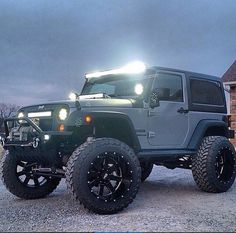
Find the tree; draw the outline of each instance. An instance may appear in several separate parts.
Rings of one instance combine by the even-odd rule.
[[[17,111],[20,107],[16,105],[12,104],[0,103],[0,132],[3,126],[3,123],[5,118],[9,117]]]

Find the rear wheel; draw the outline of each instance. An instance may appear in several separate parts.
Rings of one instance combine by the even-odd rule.
[[[52,178],[44,176],[36,175],[33,173],[33,169],[39,165],[36,163],[29,163],[26,161],[24,161],[17,156],[17,154],[12,154],[6,151],[2,159],[1,164],[1,168],[2,180],[6,187],[11,193],[20,198],[27,199],[33,199],[42,198],[53,192],[56,188],[60,182],[60,178]]]
[[[140,184],[141,172],[139,161],[131,148],[124,143],[115,139],[107,138],[100,138],[85,143],[78,148],[69,159],[67,168],[66,177],[68,188],[72,195],[77,199],[88,209],[100,214],[113,214],[127,207],[134,200]]]
[[[210,136],[204,138],[196,156],[192,158],[192,171],[194,179],[200,189],[207,192],[224,192],[228,190],[232,185],[235,179],[236,173],[236,158],[234,146],[230,142],[227,138],[220,136]]]

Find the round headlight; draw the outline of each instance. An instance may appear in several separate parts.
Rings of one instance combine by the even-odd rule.
[[[22,112],[20,112],[17,117],[20,118],[24,117],[24,113]]]
[[[59,112],[59,119],[61,120],[65,120],[67,118],[67,114],[68,114],[66,109],[64,108],[62,108]]]

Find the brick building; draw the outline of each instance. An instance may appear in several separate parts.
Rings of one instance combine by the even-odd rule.
[[[222,79],[226,88],[229,92],[228,103],[229,114],[231,114],[231,129],[232,127],[235,131],[236,133],[236,59],[233,64],[230,67],[225,73],[222,77]],[[236,139],[235,139],[232,140],[232,141],[236,147]]]

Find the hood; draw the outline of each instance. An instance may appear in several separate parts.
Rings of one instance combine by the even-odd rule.
[[[108,98],[104,99],[100,98],[102,99],[85,99],[79,100],[79,102],[82,108],[97,107],[116,107],[129,108],[133,106],[132,101],[133,100],[127,99],[120,99]]]
[[[84,99],[78,100],[79,103],[81,108],[98,107],[112,107],[117,108],[115,107],[129,108],[133,106],[133,100],[129,99],[113,99],[115,98],[109,99],[110,98],[105,99],[101,98],[102,99]],[[76,108],[76,101],[68,100],[63,100],[59,101],[51,101],[51,102],[34,105],[22,107],[21,110],[23,110],[27,108],[27,110],[34,111],[38,110],[41,111],[50,109],[57,106],[58,107],[63,105],[67,105],[71,108]]]
[[[26,109],[28,111],[45,111],[49,110],[53,108],[64,106],[66,105],[70,107],[71,108],[76,108],[76,106],[75,101],[66,100],[63,100],[59,101],[52,101],[45,103],[41,103],[33,105],[25,106],[20,109],[20,110],[24,110]]]

